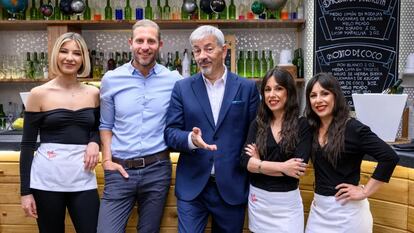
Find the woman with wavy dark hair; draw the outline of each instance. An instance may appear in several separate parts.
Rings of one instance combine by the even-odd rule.
[[[241,165],[248,170],[250,177],[250,188],[248,204],[249,222],[249,229],[253,232],[278,232],[303,233],[304,227],[303,205],[298,186],[299,177],[304,175],[310,152],[312,139],[307,122],[304,118],[299,118],[299,108],[295,81],[288,71],[279,68],[275,68],[267,72],[262,82],[261,91],[262,98],[257,117],[251,124],[245,146],[245,151],[241,156]]]
[[[314,133],[313,138],[311,158],[314,166],[315,176],[315,193],[306,228],[306,233],[334,232],[339,233],[345,232],[362,233],[372,232],[372,218],[367,197],[375,193],[384,182],[388,182],[399,159],[395,152],[368,127],[357,120],[349,117],[349,110],[339,84],[335,77],[326,73],[319,73],[308,82],[306,89],[306,100],[305,115]],[[366,185],[359,185],[360,175],[360,167],[363,157],[367,154],[378,160],[378,165]]]

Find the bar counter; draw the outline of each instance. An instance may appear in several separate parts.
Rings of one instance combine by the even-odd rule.
[[[370,205],[374,220],[374,233],[414,233],[414,153],[400,153],[400,163],[396,168],[389,183],[381,187],[378,192],[369,198]],[[19,167],[18,163],[19,157],[19,144],[21,135],[0,135],[0,232],[5,233],[23,233],[38,232],[35,220],[31,218],[26,218],[20,206],[20,199],[19,192],[20,188]],[[167,233],[177,232],[177,224],[176,201],[174,194],[175,176],[176,163],[179,157],[179,153],[171,153],[171,159],[173,163],[173,171],[172,180],[160,232]],[[303,200],[306,220],[313,197],[314,172],[311,166],[307,171],[305,176],[301,178],[300,187]],[[361,184],[366,183],[376,166],[376,162],[370,161],[368,160],[364,161],[361,167]],[[102,168],[99,163],[96,169],[99,193],[102,194],[104,181]],[[137,212],[134,210],[128,223],[127,232],[136,232]],[[73,233],[75,232],[68,215],[67,217],[66,232]],[[249,232],[247,228],[247,216],[245,226],[244,232]],[[210,228],[205,232],[212,232]]]

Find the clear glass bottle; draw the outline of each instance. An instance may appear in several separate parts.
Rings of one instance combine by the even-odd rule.
[[[169,5],[168,0],[165,0],[165,4],[163,8],[163,16],[162,18],[166,20],[172,19],[171,18],[171,7]]]
[[[239,5],[238,8],[239,15],[238,19],[241,20],[243,20],[247,18],[247,6],[245,0],[241,0]]]
[[[304,4],[303,0],[299,0],[297,6],[296,10],[297,14],[297,19],[304,19]]]
[[[26,57],[25,66],[24,64],[25,74],[25,78],[28,79],[34,79],[34,70],[33,63],[30,58],[30,52],[27,52]]]
[[[6,127],[7,117],[5,113],[3,108],[3,104],[0,104],[0,130],[6,130]]]
[[[175,70],[175,69],[172,58],[172,53],[168,52],[167,58],[167,62],[165,66],[170,70],[172,71]]]
[[[153,19],[156,20],[161,20],[163,16],[162,6],[161,5],[160,0],[157,0],[157,5],[153,13]]]

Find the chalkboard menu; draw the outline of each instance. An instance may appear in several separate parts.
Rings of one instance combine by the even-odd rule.
[[[315,0],[315,15],[314,74],[321,72],[325,72],[332,73],[339,81],[349,105],[353,106],[351,97],[352,93],[379,93],[394,83],[398,76],[398,64],[399,18],[400,0]]]

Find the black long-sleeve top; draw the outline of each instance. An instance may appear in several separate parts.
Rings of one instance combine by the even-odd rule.
[[[337,162],[336,168],[333,167],[331,163],[329,163],[322,148],[318,144],[318,148],[313,159],[313,164],[315,172],[315,193],[326,196],[331,196],[335,195],[337,191],[335,188],[338,184],[345,183],[358,185],[360,178],[360,169],[363,157],[367,154],[375,158],[378,162],[377,166],[372,176],[374,179],[385,182],[388,182],[392,174],[394,169],[398,162],[399,158],[392,148],[382,140],[365,125],[353,118],[352,118],[346,123],[344,151]]]
[[[283,192],[295,190],[298,186],[299,180],[289,176],[270,176],[263,174],[253,173],[249,173],[250,181],[251,185],[264,190],[272,192]],[[303,158],[305,163],[307,163],[309,159],[312,140],[312,134],[305,118],[300,118],[298,124],[298,140],[293,157],[298,158]],[[281,149],[280,145],[274,139],[270,126],[269,126],[267,134],[268,134],[267,141],[267,152],[266,156],[260,155],[261,159],[265,161],[283,162],[290,159]],[[248,144],[255,143],[257,131],[257,123],[255,119],[251,124],[250,127],[246,142],[243,148]],[[241,156],[241,166],[246,169],[250,156],[246,154],[244,149]]]
[[[24,125],[21,146],[20,163],[21,195],[27,195],[31,193],[30,188],[30,175],[34,152],[36,149],[37,137],[40,130],[40,143],[51,143],[74,144],[85,145],[92,142],[100,143],[99,130],[99,120],[100,114],[99,107],[95,108],[84,108],[74,111],[66,109],[58,109],[42,112],[25,112],[24,117]]]

